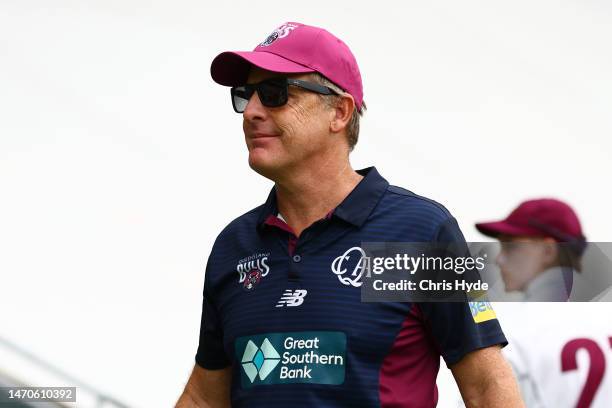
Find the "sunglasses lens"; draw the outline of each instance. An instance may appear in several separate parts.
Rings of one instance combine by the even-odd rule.
[[[283,80],[274,80],[270,80],[264,81],[259,84],[258,94],[263,105],[269,107],[278,107],[284,105],[287,101],[287,82]]]
[[[232,103],[234,110],[238,113],[243,113],[249,101],[251,94],[252,96],[252,91],[247,90],[245,86],[235,87],[231,88]]]
[[[269,107],[279,107],[287,103],[288,98],[287,85],[286,79],[282,78],[275,78],[260,82],[259,84],[249,84],[242,86],[231,87],[231,92],[232,102],[234,110],[239,113],[243,113],[256,88],[262,105]]]

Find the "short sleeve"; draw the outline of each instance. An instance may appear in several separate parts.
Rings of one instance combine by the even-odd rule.
[[[505,346],[507,342],[492,308],[488,302],[433,302],[419,304],[427,325],[438,346],[440,353],[448,366],[455,364],[464,356],[470,352],[483,348],[495,345]],[[480,309],[484,312],[473,312]]]
[[[448,366],[457,363],[460,359],[471,351],[495,345],[505,346],[507,342],[495,313],[490,303],[485,301],[468,302],[467,296],[465,302],[435,302],[419,303],[419,307],[443,358]],[[464,238],[455,219],[451,217],[440,224],[433,240],[439,243],[466,243]],[[467,243],[465,249],[467,254]]]
[[[210,286],[209,272],[210,260],[209,261],[206,272],[203,295],[203,301],[199,340],[199,344],[195,359],[197,364],[206,369],[212,370],[225,368],[230,365],[230,361],[225,352],[223,345],[223,333],[220,316],[214,302]]]

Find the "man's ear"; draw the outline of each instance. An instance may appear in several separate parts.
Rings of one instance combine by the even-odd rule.
[[[334,108],[334,114],[331,121],[330,126],[330,130],[332,133],[336,133],[340,132],[347,127],[352,115],[355,108],[355,103],[352,96],[349,94],[344,94],[339,97],[336,104]]]

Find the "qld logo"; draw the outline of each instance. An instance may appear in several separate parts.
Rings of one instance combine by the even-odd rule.
[[[270,270],[268,263],[270,253],[259,253],[250,256],[239,261],[236,269],[239,275],[239,282],[243,287],[244,289],[249,291],[258,286],[262,279],[267,276]]]
[[[292,30],[298,27],[298,25],[290,23],[286,23],[279,27],[262,42],[259,46],[265,47],[270,45],[278,39],[283,38],[290,34]]]
[[[334,259],[331,265],[331,270],[338,278],[341,283],[348,286],[359,287],[362,285],[362,276],[367,266],[366,264],[369,259],[366,255],[365,251],[361,248],[356,246],[349,249],[343,254]]]

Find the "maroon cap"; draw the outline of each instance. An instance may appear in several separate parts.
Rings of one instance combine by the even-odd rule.
[[[324,29],[293,22],[288,22],[279,27],[252,51],[245,51],[223,52],[214,59],[211,65],[211,75],[215,82],[227,86],[238,86],[246,83],[251,65],[270,71],[287,74],[298,73],[318,72],[325,77],[353,96],[358,109],[361,109],[363,101],[363,92],[360,72],[355,57],[345,43]]]
[[[501,235],[519,236],[550,237],[559,242],[566,242],[585,241],[580,222],[576,214],[570,206],[563,202],[555,199],[536,199],[523,202],[505,219],[501,221],[477,223],[476,228],[482,233],[488,236],[497,237]]]

